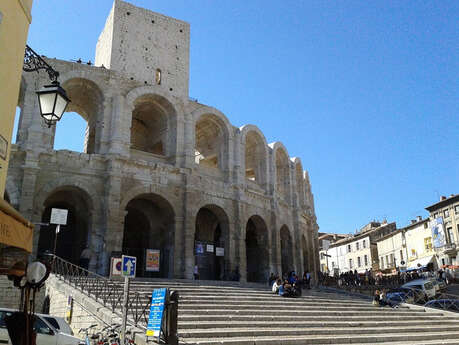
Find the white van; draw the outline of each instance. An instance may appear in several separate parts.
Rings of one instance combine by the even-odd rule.
[[[39,345],[77,345],[84,344],[83,340],[68,334],[63,333],[52,326],[44,317],[46,315],[36,315],[36,320],[34,326],[34,328],[37,333],[36,344]],[[0,344],[5,344],[12,345],[11,341],[9,337],[5,322],[5,318],[18,310],[9,309],[5,308],[0,308]]]
[[[433,284],[430,280],[421,279],[418,279],[411,281],[401,286],[404,288],[408,288],[424,292],[425,295],[430,299],[430,298],[434,298],[436,294],[436,290]]]

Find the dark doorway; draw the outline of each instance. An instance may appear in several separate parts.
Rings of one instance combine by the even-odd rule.
[[[268,239],[267,227],[262,218],[258,216],[252,216],[247,223],[246,230],[246,249],[247,271],[247,281],[252,282],[267,282],[269,275],[269,262]]]
[[[216,206],[208,206],[200,209],[196,218],[195,247],[195,263],[198,267],[200,279],[209,280],[222,280],[229,279],[229,275],[225,268],[225,258],[228,254],[227,247],[228,242],[226,238],[227,234],[228,221],[225,212]]]
[[[291,236],[288,227],[284,225],[280,230],[281,244],[281,260],[282,274],[283,276],[287,275],[290,271],[294,270],[293,263],[293,249]]]
[[[75,187],[61,187],[52,193],[45,201],[45,209],[42,215],[41,223],[49,223],[52,208],[67,209],[68,211],[67,224],[60,227],[60,231],[57,235],[56,248],[56,255],[74,264],[78,264],[80,256],[83,250],[88,243],[88,234],[90,230],[91,220],[91,212],[90,214],[91,205],[89,196],[83,191]],[[38,245],[38,254],[43,253],[45,251],[53,252],[56,233],[56,225],[51,224],[48,226],[41,226]]]
[[[137,267],[136,276],[141,277],[173,278],[174,232],[174,212],[169,202],[160,196],[155,194],[146,194],[137,197],[129,202],[126,208],[127,212],[125,219],[124,225],[123,248],[122,253],[126,255],[135,256],[137,259]],[[158,265],[151,265],[151,261],[147,262],[146,258],[147,254],[147,250],[155,250],[159,251],[159,261]]]

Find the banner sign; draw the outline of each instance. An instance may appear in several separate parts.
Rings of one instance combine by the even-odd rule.
[[[207,252],[209,252],[213,253],[214,251],[214,246],[212,245],[207,244],[206,249]]]
[[[158,337],[158,343],[159,340],[164,311],[165,302],[167,289],[165,287],[160,289],[154,289],[152,293],[152,297],[149,317],[146,332],[146,336]]]
[[[160,270],[160,250],[152,249],[146,249],[146,271],[155,272],[159,272]]]
[[[430,225],[432,233],[433,247],[436,248],[443,247],[445,244],[445,235],[443,223],[443,217],[438,217],[430,222]]]
[[[116,258],[112,257],[111,260],[111,270],[110,275],[113,276],[121,276],[122,274],[122,259],[120,258]]]
[[[224,256],[224,248],[220,247],[216,247],[216,256]]]

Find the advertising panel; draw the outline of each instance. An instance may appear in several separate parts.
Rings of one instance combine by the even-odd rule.
[[[430,222],[430,226],[432,233],[433,247],[436,248],[443,247],[445,244],[445,234],[443,222],[443,217],[438,217]]]
[[[154,249],[146,249],[146,266],[145,270],[151,272],[159,272],[160,270],[160,250]]]

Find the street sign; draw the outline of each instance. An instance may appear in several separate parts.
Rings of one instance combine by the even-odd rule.
[[[51,224],[66,225],[67,223],[68,210],[66,209],[64,209],[52,208],[50,222]]]
[[[122,275],[126,277],[130,277],[134,278],[135,277],[136,267],[136,257],[123,255],[122,258]]]

